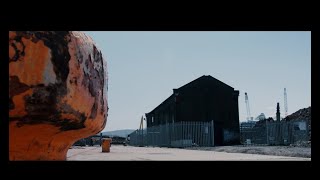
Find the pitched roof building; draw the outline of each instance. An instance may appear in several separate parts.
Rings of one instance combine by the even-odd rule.
[[[170,96],[150,112],[146,114],[147,127],[151,127],[171,123],[182,122],[180,121],[189,122],[207,122],[214,121],[214,145],[239,144],[239,118],[238,101],[239,91],[209,75],[207,76],[204,75],[177,89],[173,89],[172,95]]]

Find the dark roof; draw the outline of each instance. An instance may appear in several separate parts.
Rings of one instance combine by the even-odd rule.
[[[165,100],[155,108],[151,111],[148,113],[151,113],[159,107],[165,103],[171,99],[169,98],[173,98],[173,94],[171,95]]]
[[[234,88],[230,86],[215,78],[209,75],[204,75],[200,77],[184,85],[177,89],[179,89],[179,90],[192,84],[197,81],[201,79],[209,79],[214,80],[224,85],[229,87],[230,88],[234,89]]]
[[[216,81],[223,85],[228,87],[234,89],[234,88],[230,86],[215,78],[209,75],[204,75],[184,85],[177,89],[180,90],[188,86],[201,79],[208,79]],[[151,111],[148,113],[151,113],[159,107],[165,103],[169,100],[171,99],[169,98],[173,98],[173,94],[171,95],[165,100],[155,108]]]

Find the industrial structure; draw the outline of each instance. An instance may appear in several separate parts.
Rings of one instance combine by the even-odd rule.
[[[255,119],[251,116],[248,94],[249,93],[245,92],[245,101],[247,113],[246,122],[239,123],[238,101],[239,91],[210,76],[202,76],[197,79],[177,89],[173,89],[173,94],[151,111],[145,114],[146,118],[141,118],[139,129],[130,134],[130,145],[137,146],[183,147],[198,146],[212,146],[242,144],[251,145],[257,144],[264,145],[288,145],[311,140],[311,127],[310,123],[311,115],[308,114],[311,108],[307,109],[306,118],[296,118],[296,114],[287,116],[287,100],[286,87],[284,90],[284,106],[286,117],[282,119],[280,115],[280,104],[277,102],[275,117],[266,117],[264,113],[260,113]],[[146,129],[143,129],[143,121],[146,120]]]
[[[277,102],[276,115],[276,119],[270,118],[266,119],[262,118],[257,121],[242,122],[240,126],[240,139],[242,144],[254,144],[277,145],[288,145],[303,141],[306,142],[311,138],[311,126],[308,125],[309,112],[304,115],[300,117],[295,117],[298,115],[290,115],[285,118],[281,120],[280,113],[280,106]],[[262,114],[257,117],[263,117]]]
[[[239,91],[209,75],[207,76],[204,75],[185,85],[177,89],[173,89],[173,94],[151,111],[146,114],[147,132],[149,133],[148,129],[154,127],[171,124],[177,125],[179,122],[181,126],[181,134],[187,129],[185,127],[190,127],[185,123],[198,123],[200,129],[198,131],[199,134],[208,134],[210,129],[212,128],[212,137],[207,138],[215,138],[207,142],[215,142],[210,145],[216,145],[237,144],[240,142],[239,133],[239,118],[238,101]],[[200,122],[212,124],[213,127],[207,127],[200,126]],[[188,135],[189,137],[194,135],[191,130]]]
[[[251,116],[249,102],[248,96],[246,92],[245,93],[245,99],[247,114],[247,120],[249,121],[253,121],[253,117]]]
[[[284,88],[284,102],[285,114],[285,118],[288,114],[288,110],[287,99],[287,95],[286,88]]]

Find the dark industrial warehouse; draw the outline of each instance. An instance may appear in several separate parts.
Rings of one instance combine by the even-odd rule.
[[[147,126],[148,128],[169,123],[175,123],[183,121],[186,122],[206,122],[213,121],[214,125],[214,145],[222,145],[239,144],[239,118],[238,101],[239,91],[209,75],[208,76],[204,75],[177,89],[173,89],[173,94],[170,96],[153,110],[146,114]]]

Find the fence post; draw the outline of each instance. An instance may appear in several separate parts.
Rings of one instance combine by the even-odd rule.
[[[267,141],[267,145],[269,145],[269,141],[268,128],[268,121],[267,123],[268,120],[266,118],[266,129]]]
[[[215,146],[214,141],[214,122],[212,119],[211,124],[212,131],[211,132],[212,142],[212,146]]]
[[[102,144],[102,133],[100,133],[100,140],[99,138],[100,142],[100,147]]]

